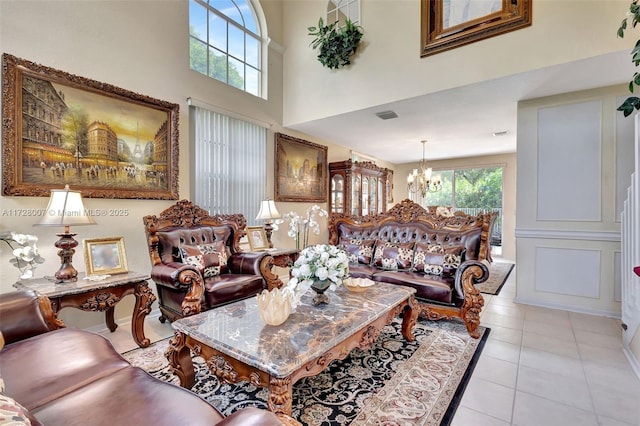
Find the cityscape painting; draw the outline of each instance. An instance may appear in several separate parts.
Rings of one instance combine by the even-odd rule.
[[[3,163],[3,195],[49,196],[51,189],[58,189],[68,185],[73,189],[81,191],[84,197],[152,199],[178,199],[178,118],[179,106],[102,83],[73,75],[4,54],[2,64],[3,104]]]
[[[327,147],[280,133],[275,133],[275,201],[326,202],[327,198]]]

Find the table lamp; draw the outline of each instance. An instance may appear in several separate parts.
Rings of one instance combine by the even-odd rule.
[[[64,232],[56,235],[61,238],[54,245],[59,249],[58,254],[61,259],[61,265],[59,270],[55,273],[56,283],[72,281],[77,281],[78,271],[72,266],[72,258],[75,252],[75,248],[79,244],[73,237],[78,234],[70,233],[70,226],[89,225],[94,225],[97,223],[88,215],[83,203],[81,193],[77,191],[71,191],[66,184],[65,188],[61,190],[52,189],[50,199],[43,219],[38,223],[33,226],[64,226]]]
[[[277,209],[273,200],[268,199],[262,201],[260,207],[256,220],[265,220],[264,228],[269,248],[273,248],[273,245],[271,241],[271,237],[273,229],[271,222],[272,219],[277,219],[281,217],[281,216]]]

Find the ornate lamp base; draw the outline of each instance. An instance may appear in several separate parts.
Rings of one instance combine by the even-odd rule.
[[[55,243],[55,247],[59,248],[58,254],[61,259],[61,266],[57,272],[55,273],[56,283],[71,282],[76,282],[78,273],[72,264],[72,258],[75,253],[75,249],[74,248],[78,246],[78,242],[73,237],[78,234],[69,233],[67,229],[65,233],[55,234],[61,238]]]

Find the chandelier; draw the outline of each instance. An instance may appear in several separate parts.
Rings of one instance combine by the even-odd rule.
[[[422,198],[426,197],[427,193],[434,193],[442,189],[442,184],[440,176],[432,176],[432,168],[428,167],[425,155],[425,150],[426,140],[421,141],[423,148],[423,154],[422,159],[419,164],[419,169],[415,169],[407,176],[408,190],[410,194],[420,194]]]

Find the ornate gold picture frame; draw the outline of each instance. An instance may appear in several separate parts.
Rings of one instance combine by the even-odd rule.
[[[128,272],[127,259],[125,251],[124,237],[108,237],[110,238],[86,239],[83,240],[84,255],[87,275],[107,275],[118,274]]]
[[[327,157],[327,147],[280,133],[275,133],[275,201],[326,202],[327,198],[327,172],[328,168]]]
[[[256,226],[252,227],[246,227],[248,241],[250,247],[250,251],[262,251],[268,249],[269,245],[264,228],[260,226]]]
[[[49,196],[51,189],[63,187],[67,184],[87,197],[107,198],[156,199],[178,199],[178,105],[145,96],[104,83],[73,75],[3,53],[2,60],[2,190],[4,195],[25,196]]]
[[[459,0],[455,1],[443,0],[422,0],[421,21],[421,56],[424,57],[525,27],[530,26],[532,17],[532,0]]]

